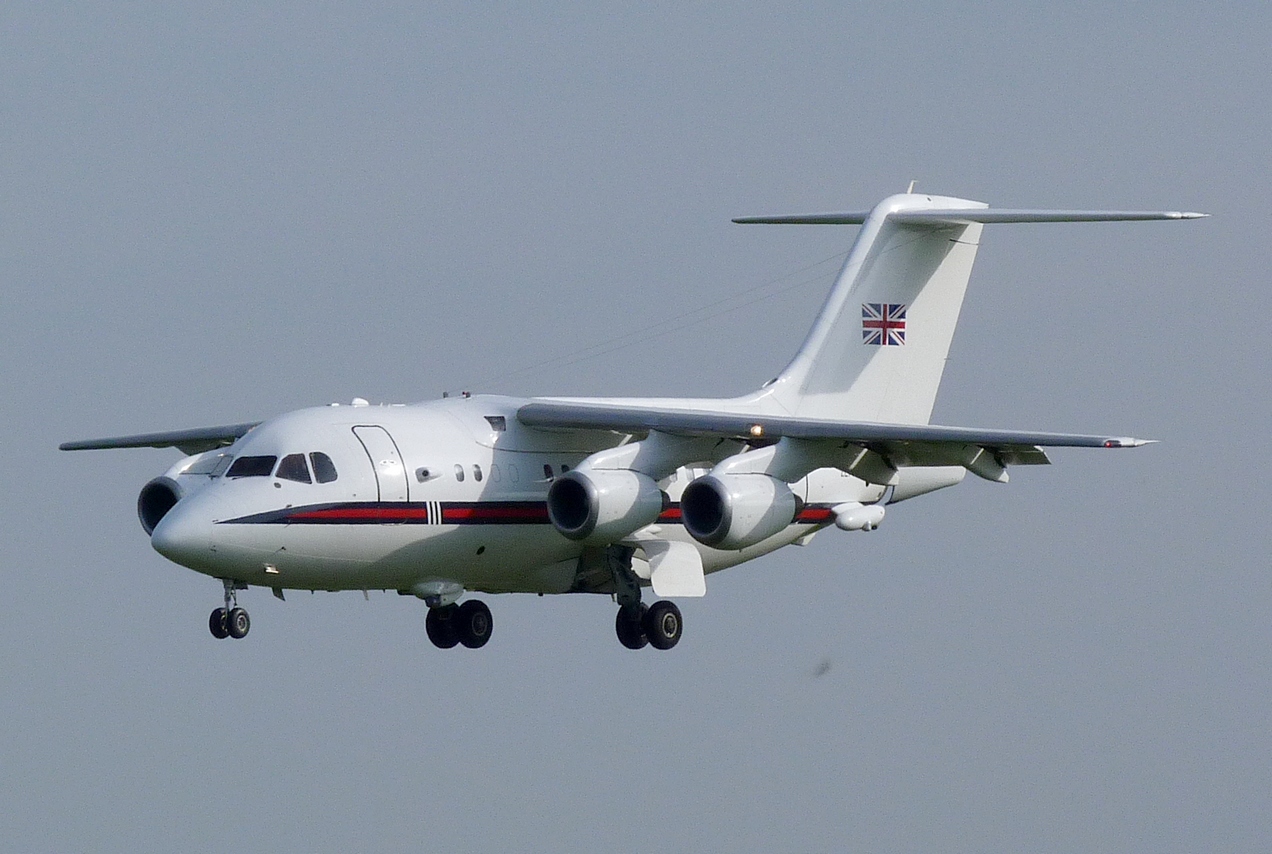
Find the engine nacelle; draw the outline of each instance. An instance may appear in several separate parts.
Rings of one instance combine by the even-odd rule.
[[[162,476],[152,480],[143,487],[138,497],[137,508],[139,519],[146,534],[150,535],[162,519],[183,496],[184,490],[176,480],[166,476]]]
[[[686,529],[695,539],[707,546],[727,550],[738,550],[759,542],[781,531],[793,522],[800,503],[785,483],[765,474],[737,474],[733,475],[707,475],[691,482],[685,489],[681,497],[682,518]]]
[[[547,507],[550,520],[560,533],[570,539],[598,544],[612,543],[657,520],[664,508],[666,497],[651,477],[629,470],[574,470],[566,473],[554,481],[548,491]]]

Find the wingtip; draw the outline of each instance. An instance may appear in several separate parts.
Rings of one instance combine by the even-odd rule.
[[[1158,443],[1160,440],[1148,439],[1140,439],[1129,437],[1108,438],[1104,443],[1104,447],[1109,448],[1135,448]]]
[[[1177,218],[1187,220],[1194,219],[1209,218],[1212,214],[1200,212],[1177,212]]]

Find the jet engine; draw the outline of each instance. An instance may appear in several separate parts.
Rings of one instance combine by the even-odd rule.
[[[149,536],[162,519],[183,496],[184,491],[179,483],[167,476],[162,476],[152,480],[143,487],[138,497],[137,508],[139,518],[145,533]]]
[[[705,545],[719,549],[738,550],[759,542],[779,532],[792,523],[801,504],[785,483],[765,474],[739,474],[709,475],[693,480],[686,488],[681,497],[682,518],[686,529],[694,538]]]
[[[612,543],[655,521],[665,508],[666,496],[649,476],[628,470],[575,470],[566,473],[552,483],[547,495],[547,507],[550,520],[560,533],[570,539],[598,544]]]

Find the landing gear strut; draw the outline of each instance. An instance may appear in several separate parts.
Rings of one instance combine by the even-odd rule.
[[[442,649],[449,649],[461,644],[466,648],[475,649],[484,646],[490,638],[493,627],[493,620],[490,610],[483,601],[472,599],[460,604],[449,604],[430,608],[426,617],[426,632],[432,644]]]
[[[209,628],[212,635],[219,640],[228,637],[240,639],[246,636],[250,629],[250,619],[246,610],[237,606],[236,591],[247,588],[246,584],[223,578],[225,606],[212,610],[209,619]]]
[[[670,649],[678,643],[683,629],[683,619],[677,606],[670,601],[660,600],[648,606],[641,602],[641,590],[639,580],[631,568],[632,549],[624,547],[610,547],[606,552],[606,560],[613,578],[616,599],[620,607],[615,619],[615,630],[620,643],[628,649],[638,650],[648,645],[660,650]]]

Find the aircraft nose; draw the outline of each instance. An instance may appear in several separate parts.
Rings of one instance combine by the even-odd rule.
[[[213,524],[209,515],[199,512],[200,508],[183,501],[174,506],[160,521],[151,534],[151,546],[163,556],[181,565],[194,569],[208,565],[214,557],[212,538]]]

